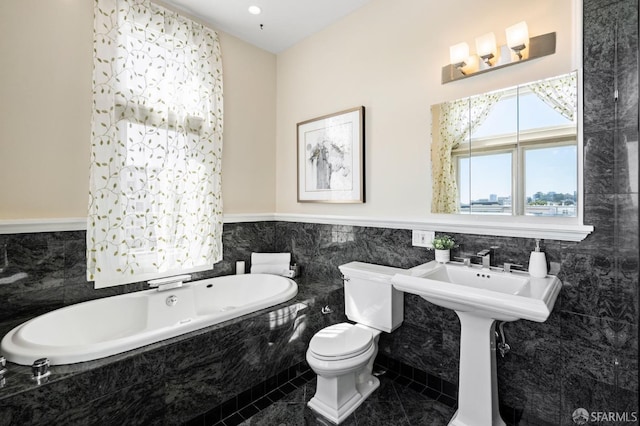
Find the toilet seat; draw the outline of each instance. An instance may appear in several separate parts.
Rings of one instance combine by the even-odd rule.
[[[325,328],[321,330],[312,337],[309,346],[309,350],[316,359],[324,361],[342,360],[356,357],[368,351],[374,343],[373,334],[367,330],[349,323],[340,323]]]

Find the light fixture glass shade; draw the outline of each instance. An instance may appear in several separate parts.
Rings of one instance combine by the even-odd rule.
[[[475,38],[476,49],[478,56],[486,60],[490,59],[496,56],[496,42],[495,33],[491,32]]]
[[[253,14],[254,15],[258,15],[261,13],[261,9],[260,7],[255,5],[250,5],[248,9],[249,13]]]
[[[458,65],[462,66],[467,62],[469,55],[469,46],[466,42],[462,42],[452,46],[450,46],[450,63],[453,65]]]
[[[523,21],[507,28],[506,27],[506,32],[507,44],[511,49],[518,50],[522,50],[528,45],[529,41],[529,36],[527,23]]]

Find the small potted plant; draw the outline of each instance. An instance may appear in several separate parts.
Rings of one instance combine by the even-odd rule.
[[[450,261],[450,249],[455,247],[455,242],[453,238],[447,235],[441,235],[435,237],[432,242],[433,249],[435,250],[435,260],[440,263],[446,263]]]

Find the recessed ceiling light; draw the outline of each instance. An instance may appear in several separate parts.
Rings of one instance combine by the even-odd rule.
[[[261,12],[261,8],[255,5],[253,5],[248,8],[249,13],[250,13],[254,15],[259,15]]]

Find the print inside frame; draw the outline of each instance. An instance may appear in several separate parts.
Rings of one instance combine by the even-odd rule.
[[[355,108],[297,123],[297,166],[298,202],[339,203],[365,203],[364,156],[364,105]]]

